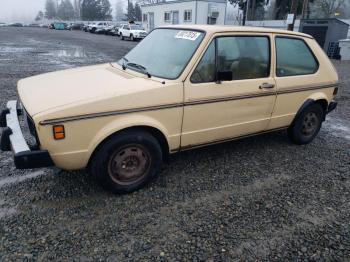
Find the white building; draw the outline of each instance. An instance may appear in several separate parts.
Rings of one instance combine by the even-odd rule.
[[[173,1],[163,2],[152,4],[146,4],[141,6],[143,27],[148,31],[149,31],[156,27],[173,24],[225,24],[226,16],[226,0],[175,0]]]

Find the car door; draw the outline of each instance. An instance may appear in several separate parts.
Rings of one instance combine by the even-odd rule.
[[[272,34],[226,34],[214,37],[209,43],[205,52],[184,83],[185,94],[184,101],[184,114],[181,145],[184,148],[222,141],[245,135],[257,133],[265,130],[270,120],[276,98],[275,81],[272,74]],[[221,81],[218,79],[227,79]]]
[[[334,79],[328,70],[321,68],[324,63],[319,63],[309,44],[318,45],[313,40],[296,36],[277,35],[277,33],[274,40],[276,48],[276,66],[275,75],[278,97],[277,95],[276,105],[270,123],[269,128],[273,129],[279,127],[286,127],[290,125],[298,111],[309,96],[316,92],[326,92],[331,98],[334,85],[330,79]]]

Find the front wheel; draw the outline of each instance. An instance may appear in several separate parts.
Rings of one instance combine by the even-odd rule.
[[[120,35],[120,39],[123,40],[124,40],[124,37],[122,33]]]
[[[307,144],[311,142],[315,138],[319,131],[321,127],[325,112],[324,111],[321,105],[317,103],[313,103],[305,108],[297,117],[293,123],[288,129],[288,135],[292,142],[299,144]]]
[[[125,131],[108,139],[94,155],[91,161],[90,168],[91,172],[104,187],[116,193],[128,193],[139,189],[146,185],[158,172],[162,162],[162,150],[157,140],[153,136],[146,132],[140,131]]]
[[[131,33],[130,38],[130,40],[133,41],[135,41],[134,37]]]

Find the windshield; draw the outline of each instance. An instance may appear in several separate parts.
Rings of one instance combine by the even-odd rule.
[[[201,42],[204,36],[203,32],[175,29],[155,29],[142,41],[124,57],[130,63],[138,64],[145,68],[150,75],[167,79],[174,79],[178,78]],[[126,62],[122,58],[118,63],[122,65]],[[135,70],[134,66],[129,69]]]
[[[130,28],[131,26],[131,30],[145,30],[141,27],[143,26],[137,25],[131,25]]]

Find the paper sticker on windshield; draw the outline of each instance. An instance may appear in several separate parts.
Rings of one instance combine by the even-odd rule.
[[[179,31],[175,36],[175,38],[182,39],[184,39],[194,41],[202,34],[200,32],[190,31]]]

